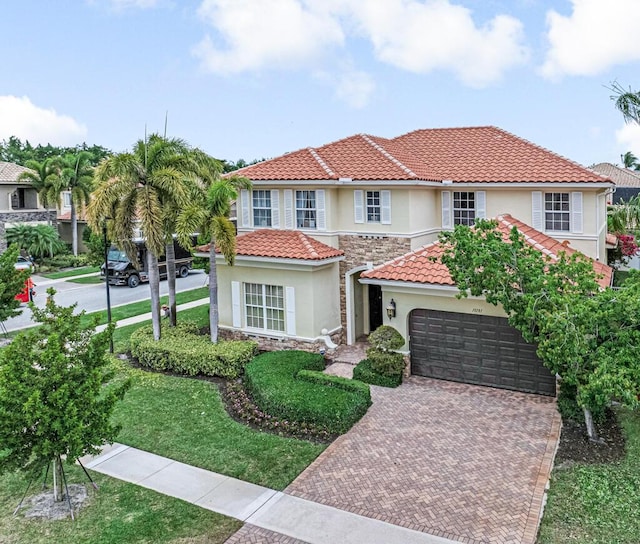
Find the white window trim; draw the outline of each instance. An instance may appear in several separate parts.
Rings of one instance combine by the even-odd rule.
[[[572,209],[572,193],[567,191],[547,191],[542,194],[542,232],[557,235],[565,235],[574,233],[572,217],[573,216]],[[546,226],[547,219],[546,217],[547,213],[559,213],[552,211],[546,211],[546,194],[567,194],[568,198],[569,210],[565,212],[558,212],[561,213],[566,213],[569,218],[569,230],[561,230],[547,229]]]
[[[325,189],[296,189],[294,194],[292,194],[293,199],[292,206],[292,219],[293,227],[297,230],[320,231],[326,230],[326,212]],[[297,224],[298,210],[315,210],[315,227],[299,227]],[[303,192],[301,191],[314,192],[315,208],[299,208],[297,205],[297,192]]]
[[[266,189],[255,189],[251,191],[250,205],[251,209],[250,211],[251,223],[254,228],[274,228],[274,218],[273,195],[274,191]],[[269,217],[271,221],[271,225],[256,225],[255,214],[256,210],[269,210]],[[261,192],[269,195],[270,202],[268,207],[256,207],[254,204],[254,196],[256,192]]]
[[[242,308],[244,316],[244,329],[251,331],[259,331],[263,333],[268,333],[283,334],[287,333],[288,327],[287,300],[287,288],[282,286],[262,283],[248,282],[243,282],[242,287]],[[263,313],[262,317],[265,327],[261,328],[250,326],[247,323],[248,311],[247,313],[246,288],[247,283],[261,286],[262,290],[262,304],[260,307]],[[268,285],[274,287],[278,287],[282,289],[283,308],[274,308],[266,306],[266,288]],[[267,328],[267,308],[275,309],[283,312],[283,329],[281,330]]]

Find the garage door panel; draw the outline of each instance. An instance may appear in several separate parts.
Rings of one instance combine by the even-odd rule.
[[[506,318],[430,310],[414,310],[410,317],[410,336],[412,373],[430,377],[505,388],[555,396],[555,379],[537,358],[535,346],[526,343],[518,331],[509,325]]]

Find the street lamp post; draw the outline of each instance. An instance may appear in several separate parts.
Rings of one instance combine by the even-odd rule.
[[[109,274],[108,265],[108,253],[109,249],[107,235],[107,223],[106,221],[110,218],[105,218],[103,225],[104,258],[105,276],[106,295],[107,303],[107,314],[108,324],[110,325],[112,321],[111,309],[110,290]],[[111,334],[109,349],[110,353],[114,353],[113,338]]]

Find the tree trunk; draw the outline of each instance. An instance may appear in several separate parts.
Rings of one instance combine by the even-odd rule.
[[[602,442],[601,438],[598,436],[597,431],[593,422],[591,411],[587,407],[583,407],[583,411],[584,415],[586,428],[588,436],[590,441],[601,443]]]
[[[173,240],[166,245],[166,264],[168,287],[169,309],[169,323],[171,327],[175,327],[177,322],[176,307],[176,275],[175,254],[175,250]]]
[[[210,260],[209,283],[210,309],[210,337],[212,343],[217,343],[218,339],[218,324],[219,320],[218,309],[218,297],[217,274],[216,260],[215,243],[215,238],[212,237],[211,242],[209,258]]]
[[[152,318],[154,340],[160,340],[161,334],[160,293],[159,295],[159,277],[158,258],[149,249],[147,252],[147,260],[149,280]]]
[[[53,459],[52,464],[53,488],[54,502],[63,502],[63,484],[61,459],[58,457]]]
[[[76,256],[78,255],[78,243],[77,220],[77,214],[75,205],[72,197],[71,202],[71,214],[70,212],[71,219],[72,241],[72,247],[73,255]]]

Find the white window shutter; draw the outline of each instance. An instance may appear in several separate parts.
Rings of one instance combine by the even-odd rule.
[[[486,191],[475,191],[475,217],[478,219],[486,219]]]
[[[381,224],[391,224],[391,191],[387,190],[380,191],[381,213]]]
[[[578,234],[583,233],[583,196],[582,192],[571,192],[571,231]]]
[[[270,190],[271,202],[271,226],[276,229],[280,228],[280,221],[279,198],[279,190]]]
[[[286,322],[286,331],[288,335],[292,336],[296,336],[295,301],[295,288],[286,286],[285,289]]]
[[[363,194],[363,190],[354,190],[354,223],[364,223],[364,213]]]
[[[532,191],[532,227],[539,231],[543,231],[543,214],[544,216],[543,207],[543,195],[541,191]]]
[[[316,225],[318,230],[326,230],[326,219],[325,196],[325,190],[315,190],[316,200]]]
[[[293,229],[294,224],[293,221],[293,190],[289,189],[284,190],[285,224],[285,229]]]
[[[449,229],[453,228],[452,212],[451,207],[451,191],[442,191],[441,195],[442,201],[442,229]]]
[[[250,192],[246,189],[241,189],[241,223],[242,227],[251,227],[250,214]]]
[[[233,327],[240,328],[241,326],[241,316],[240,293],[240,283],[236,281],[232,281],[231,284],[232,311],[232,323]]]

